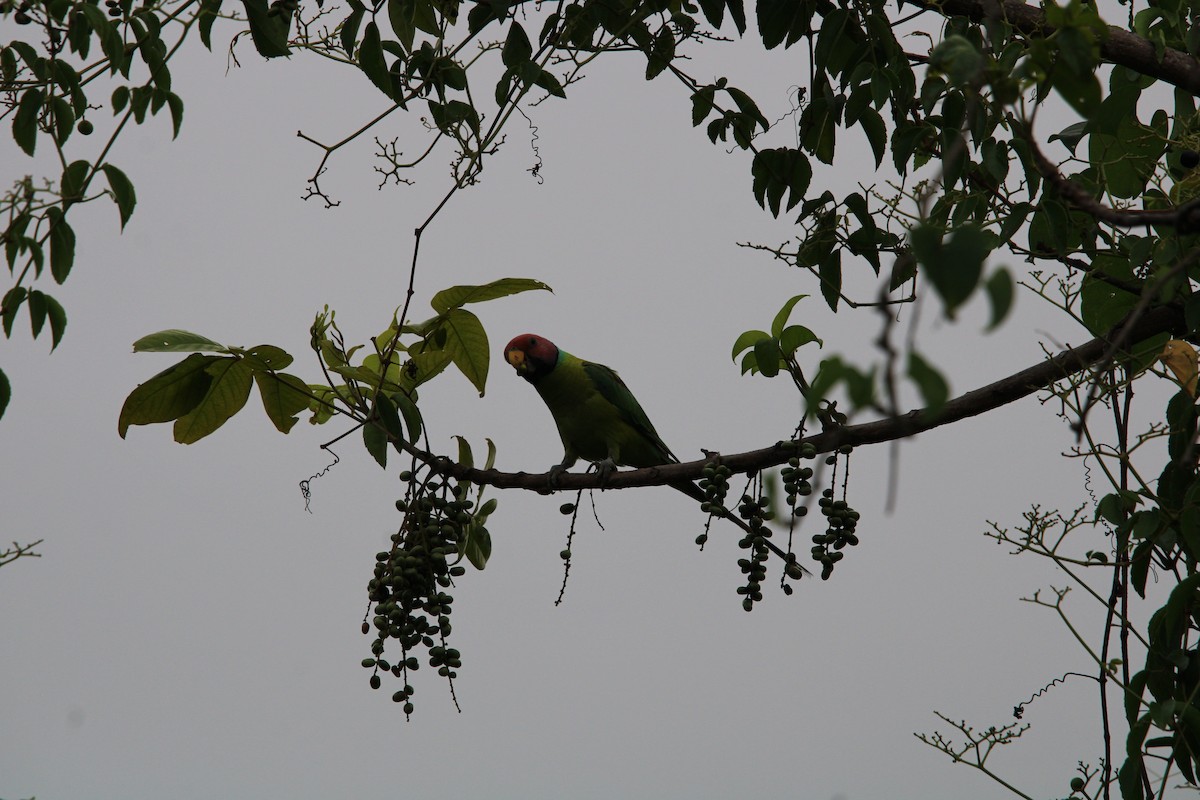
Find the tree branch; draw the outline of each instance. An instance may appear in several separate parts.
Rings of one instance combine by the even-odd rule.
[[[1029,126],[1022,126],[1022,130],[1040,174],[1057,192],[1065,200],[1098,220],[1119,227],[1166,225],[1173,226],[1180,234],[1193,233],[1200,229],[1200,197],[1172,209],[1119,209],[1106,206],[1098,201],[1081,185],[1062,175],[1053,163],[1042,152]]]
[[[1186,53],[1169,48],[1164,49],[1161,60],[1156,55],[1154,43],[1127,30],[1109,26],[1107,38],[1100,43],[1100,54],[1104,60],[1164,81],[1200,97],[1200,62]],[[1017,30],[1025,34],[1046,37],[1054,33],[1054,28],[1046,24],[1043,12],[1036,7],[1014,0],[909,0],[913,5],[947,16],[964,16],[978,22],[995,12]]]
[[[1066,350],[1038,364],[948,401],[940,410],[918,409],[896,416],[824,432],[796,441],[781,441],[767,448],[719,457],[719,462],[736,472],[752,472],[780,465],[796,454],[802,443],[811,443],[819,453],[832,452],[843,446],[867,445],[908,438],[925,431],[993,410],[1025,397],[1111,357],[1112,342],[1136,342],[1164,332],[1182,332],[1186,329],[1182,311],[1169,307],[1157,307],[1114,328],[1109,335]],[[568,473],[559,476],[555,488],[565,490],[610,488],[617,489],[699,480],[710,458],[688,462],[612,473],[602,485],[598,474]],[[548,493],[550,474],[471,469],[444,457],[434,455],[401,441],[397,444],[438,473],[448,477],[503,489],[520,489]]]

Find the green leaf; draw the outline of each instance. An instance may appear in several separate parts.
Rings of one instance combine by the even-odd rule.
[[[132,214],[137,201],[133,185],[122,171],[111,164],[104,164],[101,168],[107,177],[113,199],[118,207],[122,230]]]
[[[453,308],[446,315],[441,327],[447,334],[445,350],[450,356],[454,364],[477,389],[481,398],[484,394],[490,356],[487,335],[479,319],[473,314],[460,308]]]
[[[928,411],[935,412],[941,409],[949,398],[949,386],[942,374],[915,351],[910,351],[909,356],[908,375],[916,385],[922,397]]]
[[[13,286],[4,296],[0,303],[3,308],[2,326],[6,337],[11,337],[12,328],[19,310],[27,298],[28,290],[22,286]]]
[[[694,127],[698,126],[703,123],[712,112],[714,105],[716,87],[712,84],[699,88],[691,97],[692,103],[692,123]]]
[[[832,90],[826,85],[823,92],[815,92],[811,102],[805,108],[801,116],[802,144],[822,162],[831,165],[833,161],[836,143],[837,117],[832,98]]]
[[[388,395],[381,393],[376,397],[376,410],[379,420],[382,424],[385,432],[391,439],[396,441],[396,449],[400,449],[399,442],[404,440],[404,432],[401,426],[400,419],[396,406]]]
[[[803,294],[794,296],[787,300],[775,317],[771,326],[771,336],[777,339],[779,338],[796,303],[809,295]]]
[[[553,73],[548,70],[542,69],[537,77],[534,81],[535,85],[545,90],[551,95],[562,98],[566,97],[565,90],[559,80]]]
[[[816,342],[819,347],[823,347],[823,341],[805,326],[792,325],[785,328],[779,337],[780,347],[785,356],[792,356],[798,348],[811,342]]]
[[[492,542],[490,534],[484,526],[487,517],[496,506],[496,499],[489,499],[475,516],[467,528],[467,534],[463,547],[463,553],[473,566],[480,570],[484,569],[492,551]]]
[[[340,34],[340,41],[347,56],[353,58],[354,52],[354,46],[357,39],[357,34],[365,13],[365,7],[356,0],[352,0],[350,6],[352,10],[350,14],[343,22]]]
[[[468,468],[474,468],[474,462],[472,449],[468,441],[463,436],[455,435],[453,438],[457,441],[458,449],[458,455],[457,462],[462,465]]]
[[[716,29],[720,29],[723,19],[725,7],[725,0],[698,0],[702,11],[707,21]]]
[[[1051,142],[1057,140],[1062,142],[1074,156],[1075,149],[1079,142],[1087,133],[1089,122],[1084,120],[1071,125],[1059,132],[1051,135],[1047,140]]]
[[[1002,267],[996,270],[985,283],[985,287],[991,309],[991,318],[986,330],[990,332],[998,327],[1007,316],[1013,304],[1015,289],[1013,280],[1008,270]]]
[[[264,344],[253,347],[239,353],[245,357],[253,369],[275,371],[283,369],[290,365],[294,360],[290,354],[278,347]],[[174,331],[178,333],[186,334],[184,331]],[[196,336],[193,334],[187,334],[189,336]]]
[[[810,4],[798,3],[788,0],[759,0],[756,4],[756,13],[759,30],[765,49],[772,49],[782,43],[787,47],[799,40],[808,30],[813,14],[814,6]]]
[[[277,6],[277,13],[272,16],[266,0],[242,0],[244,5],[253,43],[258,53],[266,59],[290,55],[288,40],[292,13]]]
[[[483,302],[528,291],[537,290],[553,291],[549,286],[539,281],[525,278],[504,278],[482,285],[466,285],[450,287],[436,293],[431,300],[432,307],[440,314],[444,314],[452,309],[458,308],[469,303]]]
[[[808,159],[802,152],[793,148],[759,150],[752,163],[753,192],[758,203],[765,209],[769,207],[773,215],[778,216],[784,195],[788,193],[789,199],[786,207],[789,211],[803,199],[811,181],[812,173]]]
[[[359,46],[358,57],[358,65],[376,87],[391,99],[394,99],[391,77],[386,63],[381,45],[378,27],[374,21],[369,21],[366,27],[363,39]]]
[[[114,90],[112,95],[111,102],[113,108],[114,114],[119,114],[127,107],[130,101],[131,94],[129,86],[121,85]]]
[[[11,385],[9,380],[3,370],[0,370],[0,418],[2,418],[11,399]]]
[[[753,350],[759,372],[766,377],[773,377],[779,373],[782,357],[778,343],[774,339],[767,337],[756,342]]]
[[[362,426],[364,444],[368,452],[382,468],[386,469],[388,453],[387,447],[388,443],[387,435],[380,423],[369,421]]]
[[[74,262],[76,239],[74,231],[66,221],[61,210],[54,207],[47,209],[46,216],[50,224],[49,236],[51,273],[56,283],[62,284],[69,274]]]
[[[984,57],[970,40],[960,35],[955,34],[947,37],[929,53],[929,67],[945,74],[956,87],[970,84],[979,76],[985,65]]]
[[[44,92],[39,88],[28,88],[21,94],[16,113],[13,118],[12,129],[13,140],[29,157],[34,155],[38,130],[38,121],[44,98]]]
[[[841,255],[840,251],[834,251],[821,258],[818,267],[818,272],[820,279],[820,286],[822,295],[831,309],[836,312],[841,296],[842,278]]]
[[[244,360],[232,357],[207,357],[212,359],[205,369],[212,379],[203,398],[194,408],[176,420],[173,433],[175,441],[184,444],[194,443],[215,431],[246,404],[252,384],[252,369]]]
[[[405,2],[405,0],[388,0],[388,17],[393,30],[403,51],[407,53],[412,53],[417,27],[414,20],[414,7],[412,2]]]
[[[521,25],[514,20],[511,25],[501,52],[502,63],[507,67],[515,69],[530,61],[533,51],[529,38]]]
[[[1132,269],[1127,259],[1101,254],[1093,259],[1094,274],[1085,275],[1080,292],[1080,317],[1085,326],[1096,336],[1107,335],[1114,326],[1129,314],[1138,301],[1138,296],[1105,282],[1102,275],[1131,283],[1136,283]]]
[[[222,4],[222,0],[201,0],[198,18],[199,22],[199,33],[201,42],[208,50],[212,51],[211,34],[211,30],[219,12]]]
[[[167,105],[171,114],[173,130],[172,138],[177,138],[181,128],[183,117],[184,107],[182,99],[174,93],[167,91],[165,95]]]
[[[416,442],[421,436],[423,427],[421,414],[417,406],[410,397],[402,392],[391,394],[391,398],[402,415],[409,434],[408,441]]]
[[[739,354],[743,351],[754,346],[760,339],[771,338],[767,332],[758,330],[748,330],[739,335],[733,346],[732,355],[732,359],[736,362]]]
[[[914,254],[925,269],[925,273],[942,299],[946,309],[947,317],[953,318],[954,312],[971,296],[979,282],[984,262],[990,250],[994,235],[973,224],[965,225],[952,232],[948,241],[942,241],[942,231],[927,223],[921,223],[909,233]]]
[[[177,419],[196,408],[204,398],[213,379],[207,368],[218,357],[193,354],[182,361],[162,371],[137,387],[127,398],[120,413],[118,428],[119,435],[124,439],[129,425],[142,425],[172,421]]]
[[[52,350],[56,348],[60,343],[65,332],[67,321],[65,311],[59,302],[49,295],[43,295],[51,327],[52,341]]]
[[[168,329],[142,337],[133,344],[133,352],[190,352],[197,351],[228,352],[227,348],[219,343],[198,334],[178,329]]]
[[[278,430],[283,433],[288,433],[298,420],[298,414],[309,408],[312,401],[312,394],[307,385],[298,377],[285,373],[273,374],[256,370],[253,375],[258,388],[265,412]]]
[[[647,54],[648,60],[646,71],[646,79],[650,80],[658,76],[671,64],[675,57],[675,34],[669,25],[664,25],[655,36],[652,46]]]
[[[33,338],[37,338],[40,334],[45,322],[47,313],[47,309],[45,301],[45,296],[40,290],[29,290],[27,300],[31,323],[31,329]]]
[[[54,132],[55,140],[61,147],[69,137],[74,131],[75,119],[73,110],[69,102],[61,97],[50,97],[50,105],[54,126]]]

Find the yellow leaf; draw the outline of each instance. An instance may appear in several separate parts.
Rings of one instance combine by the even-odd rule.
[[[1195,399],[1196,395],[1198,372],[1198,353],[1187,341],[1177,340],[1169,340],[1159,358],[1172,371],[1183,388]]]

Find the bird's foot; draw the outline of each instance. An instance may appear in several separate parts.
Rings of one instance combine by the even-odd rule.
[[[607,458],[603,460],[595,463],[600,480],[601,489],[605,487],[610,477],[616,470],[616,466],[612,458]]]
[[[551,489],[557,489],[561,479],[562,475],[566,473],[569,468],[563,464],[556,464],[549,469],[548,474],[549,472],[548,484]]]

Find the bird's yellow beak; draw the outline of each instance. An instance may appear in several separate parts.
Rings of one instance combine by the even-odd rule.
[[[506,359],[515,370],[519,373],[523,373],[529,370],[529,366],[526,361],[525,354],[522,350],[516,349],[511,349],[506,352]]]

